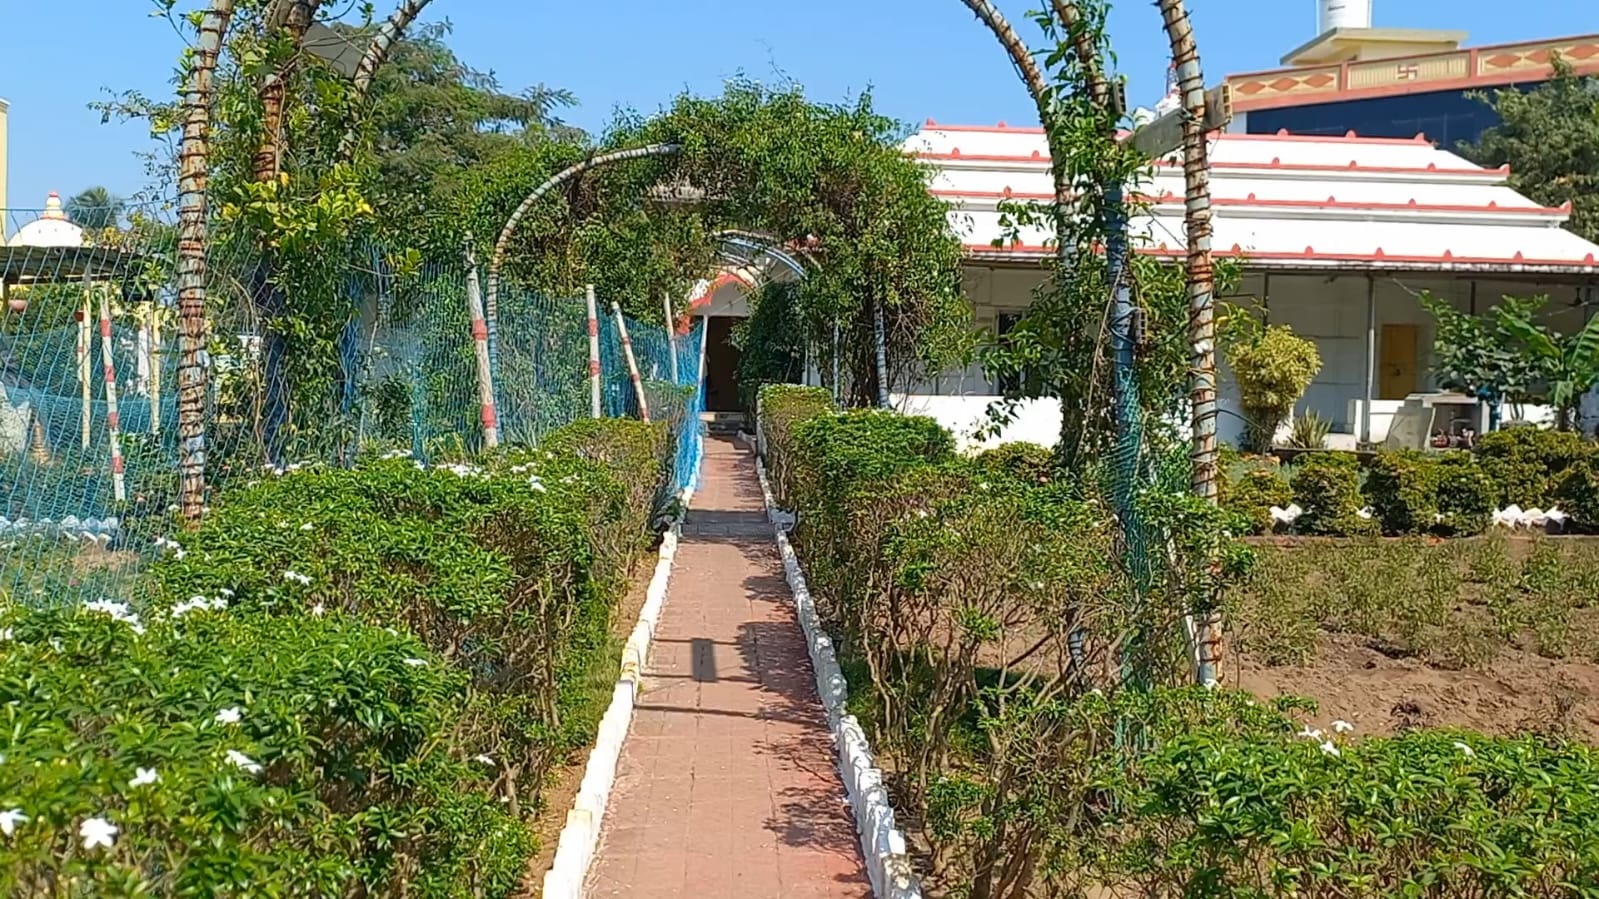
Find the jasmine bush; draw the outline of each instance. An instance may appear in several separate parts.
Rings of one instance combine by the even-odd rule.
[[[108,602],[77,610],[25,611],[8,605],[0,652],[0,698],[13,726],[0,736],[0,876],[18,895],[126,895],[503,896],[514,890],[534,845],[530,824],[552,772],[588,744],[610,693],[616,654],[610,623],[669,477],[672,449],[666,425],[591,421],[554,433],[537,449],[518,449],[472,464],[419,465],[408,458],[367,458],[352,469],[310,468],[246,484],[221,496],[200,530],[165,543],[168,553],[151,567],[149,597],[136,607]]]

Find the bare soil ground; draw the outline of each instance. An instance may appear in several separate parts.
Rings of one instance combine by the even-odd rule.
[[[1226,679],[1264,698],[1290,693],[1319,702],[1318,726],[1346,719],[1362,734],[1388,734],[1415,727],[1459,727],[1496,735],[1550,733],[1599,744],[1599,540],[1588,538],[1527,538],[1499,534],[1470,540],[1260,541],[1261,567],[1233,615],[1238,663]]]

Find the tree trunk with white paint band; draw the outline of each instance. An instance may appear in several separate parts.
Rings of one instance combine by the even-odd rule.
[[[1160,0],[1159,6],[1168,35],[1185,113],[1183,124],[1183,153],[1189,306],[1191,439],[1191,484],[1193,492],[1213,504],[1218,500],[1216,427],[1217,411],[1214,305],[1214,275],[1211,245],[1212,227],[1204,78],[1191,24],[1182,0]],[[1222,658],[1220,611],[1207,609],[1196,630],[1199,681],[1218,680]]]
[[[587,309],[589,347],[588,378],[590,384],[592,417],[598,419],[603,417],[599,327],[596,296],[594,286],[590,283],[585,289]]]
[[[487,343],[487,332],[474,256],[469,241],[466,249],[467,273],[466,280],[467,298],[476,363],[478,393],[480,402],[480,417],[486,446],[491,449],[498,446],[499,438],[494,390]]]
[[[206,449],[206,411],[209,376],[206,343],[208,330],[206,317],[207,185],[213,78],[225,33],[234,11],[234,0],[213,0],[210,7],[201,17],[191,70],[182,103],[184,114],[179,164],[178,300],[180,319],[178,399],[180,464],[179,505],[183,520],[196,524],[204,508]]]
[[[107,427],[114,500],[120,503],[126,501],[125,464],[120,445],[120,419],[112,341],[112,324],[108,291],[101,291],[99,303],[99,329],[101,342],[105,400],[107,404]]]
[[[643,388],[631,343],[627,330],[624,316],[619,304],[613,300],[612,307],[630,377],[639,407],[641,420],[648,423],[650,419],[646,396]]]

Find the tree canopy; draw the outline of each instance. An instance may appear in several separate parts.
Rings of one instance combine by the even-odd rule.
[[[1552,79],[1527,92],[1513,88],[1477,94],[1477,98],[1493,106],[1502,123],[1485,131],[1478,143],[1461,145],[1461,153],[1476,163],[1489,166],[1511,165],[1509,186],[1537,202],[1554,207],[1570,201],[1574,207],[1566,227],[1588,240],[1599,242],[1599,78],[1575,75],[1569,63],[1556,56],[1552,61],[1556,72]]]

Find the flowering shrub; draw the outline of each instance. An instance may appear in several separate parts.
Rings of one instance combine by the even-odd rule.
[[[318,618],[239,614],[221,594],[188,600],[165,613],[143,615],[115,601],[50,611],[0,610],[0,700],[9,720],[0,735],[0,890],[9,895],[382,895],[459,896],[476,886],[488,895],[504,895],[516,884],[533,841],[530,831],[487,795],[495,769],[471,761],[457,742],[467,678],[412,637],[362,625],[341,614]]]

